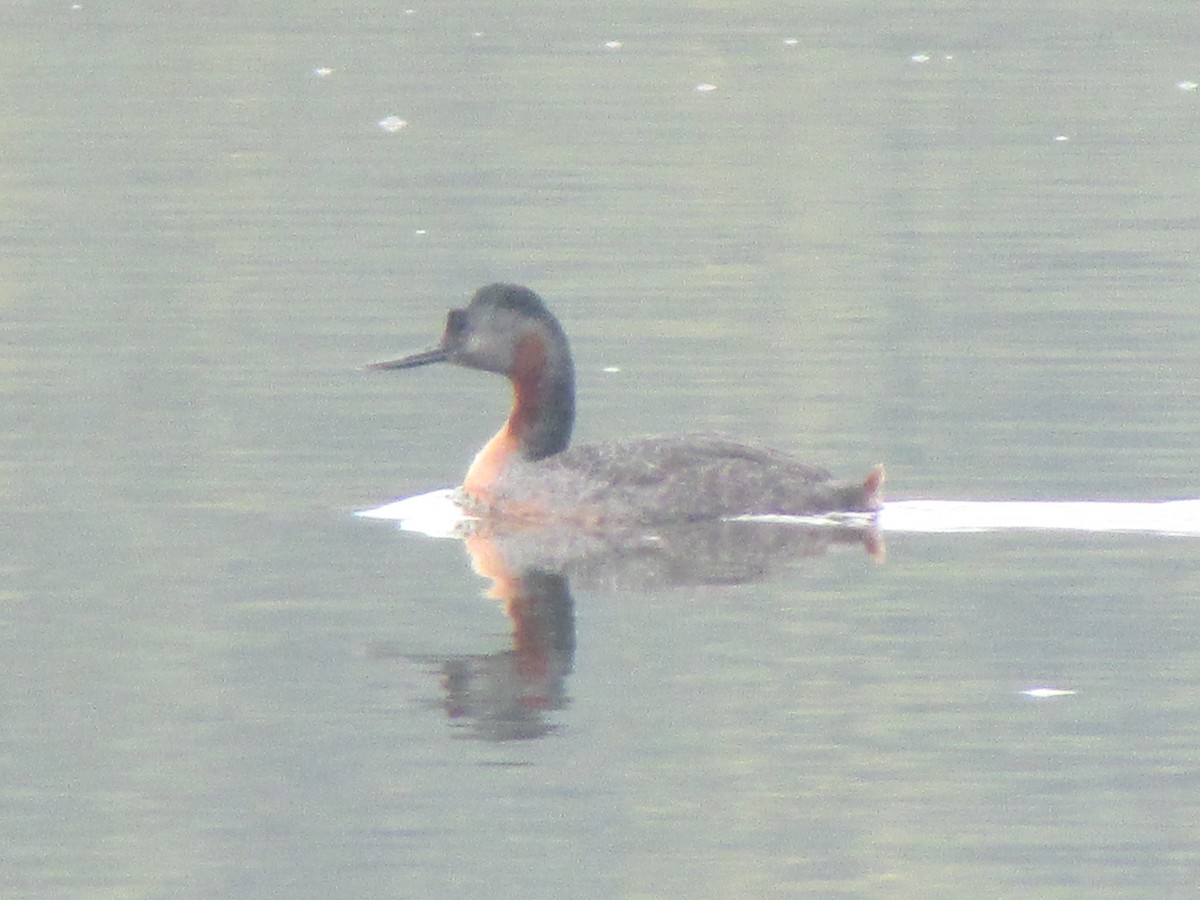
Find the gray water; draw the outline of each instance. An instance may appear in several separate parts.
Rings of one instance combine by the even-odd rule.
[[[356,367],[435,340],[445,311],[488,279],[530,283],[562,317],[578,357],[581,439],[717,429],[793,450],[851,477],[885,461],[892,498],[1153,500],[1197,496],[1200,214],[1200,21],[1186,3],[667,4],[340,4],[83,3],[10,3],[0,10],[0,316],[0,486],[0,880],[6,897],[1001,897],[1192,896],[1200,879],[1200,588],[1195,538],[1042,533],[893,536],[881,566],[858,548],[790,562],[765,579],[721,586],[572,585],[574,642],[545,709],[528,710],[521,739],[455,703],[451,674],[508,658],[512,626],[459,546],[352,518],[352,510],[453,483],[501,418],[508,394],[500,380],[452,368],[385,375]],[[1039,685],[1076,692],[1039,701],[1019,692]]]

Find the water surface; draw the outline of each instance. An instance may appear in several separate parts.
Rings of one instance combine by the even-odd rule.
[[[851,477],[885,461],[893,499],[1156,501],[1197,496],[1200,188],[1190,170],[1198,140],[1197,27],[1186,5],[814,4],[799,13],[766,4],[559,7],[235,4],[213,9],[10,2],[0,14],[4,202],[0,206],[2,477],[0,880],[11,897],[290,897],[1187,896],[1200,869],[1200,641],[1195,538],[1055,532],[893,535],[882,566],[858,547],[792,560],[759,581],[667,587],[571,583],[574,646],[552,696],[520,740],[453,706],[446,661],[476,665],[513,651],[512,625],[458,546],[352,518],[352,511],[452,483],[500,418],[508,393],[498,380],[451,368],[385,376],[355,367],[434,340],[446,309],[492,278],[526,282],[545,295],[573,337],[579,370],[582,439],[711,428],[794,450]],[[1040,701],[1019,692],[1040,685],[1076,692]]]

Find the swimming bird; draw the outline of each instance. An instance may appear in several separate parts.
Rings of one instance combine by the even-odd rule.
[[[860,484],[840,481],[824,468],[809,465],[786,453],[711,434],[654,437],[576,446],[570,444],[575,415],[575,373],[568,340],[562,326],[535,292],[523,286],[495,282],[479,289],[465,308],[450,310],[441,342],[432,349],[367,366],[372,369],[399,370],[443,362],[506,376],[513,388],[513,406],[504,425],[475,456],[459,491],[460,504],[471,514],[483,518],[571,524],[593,528],[633,524],[646,525],[713,520],[749,515],[807,516],[838,512],[872,513],[879,508],[885,469],[877,465]]]

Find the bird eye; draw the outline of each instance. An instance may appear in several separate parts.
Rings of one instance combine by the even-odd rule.
[[[465,330],[466,322],[466,311],[461,309],[454,309],[449,312],[447,318],[446,331],[446,335],[459,334]]]

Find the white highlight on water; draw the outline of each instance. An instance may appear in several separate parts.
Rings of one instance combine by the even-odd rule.
[[[892,501],[883,505],[874,518],[879,531],[894,533],[964,533],[1022,529],[1056,531],[1134,533],[1188,536],[1200,536],[1200,498],[1152,503],[1092,501],[1043,502],[1035,501],[966,501],[926,500]],[[474,519],[455,502],[456,490],[445,489],[418,495],[355,513],[360,517],[398,522],[402,529],[440,537],[457,537]],[[837,513],[819,516],[738,516],[737,520],[772,523],[863,527],[871,524],[871,516],[859,513]]]
[[[1146,533],[1200,536],[1200,498],[1152,503],[1134,502],[1078,501],[1054,502],[1020,501],[896,501],[886,503],[878,513],[877,524],[882,531],[941,533],[990,531],[1011,529]]]

